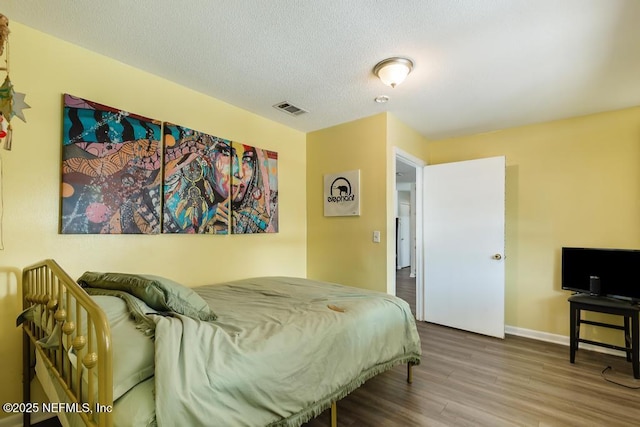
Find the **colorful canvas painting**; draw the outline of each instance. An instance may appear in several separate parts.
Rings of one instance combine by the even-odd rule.
[[[232,141],[231,148],[232,166],[231,185],[232,234],[260,233],[271,233],[278,232],[278,218],[277,153]]]
[[[161,128],[160,122],[66,94],[64,98],[62,172],[62,203],[61,234],[155,234],[160,232],[161,174],[161,161],[159,147]]]
[[[164,159],[165,165],[163,224],[163,233],[218,234],[228,234],[229,226],[229,198],[230,156],[231,152],[230,141],[226,140],[177,125],[165,123],[164,129],[165,155]]]

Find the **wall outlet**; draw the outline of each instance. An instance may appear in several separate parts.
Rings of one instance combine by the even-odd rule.
[[[373,242],[376,243],[380,243],[380,231],[373,231]]]

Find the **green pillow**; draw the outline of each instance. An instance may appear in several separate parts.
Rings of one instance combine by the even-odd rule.
[[[150,307],[159,311],[171,311],[205,321],[216,320],[217,316],[210,308],[204,299],[189,288],[171,280],[160,276],[135,274],[117,273],[110,272],[106,273],[92,272],[85,272],[78,280],[79,284],[84,287],[118,290],[129,293],[144,301]]]

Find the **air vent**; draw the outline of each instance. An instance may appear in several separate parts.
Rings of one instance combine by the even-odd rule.
[[[286,102],[281,102],[274,105],[273,106],[273,107],[293,116],[298,116],[307,113],[307,111],[298,107],[295,106],[290,103],[285,101]]]

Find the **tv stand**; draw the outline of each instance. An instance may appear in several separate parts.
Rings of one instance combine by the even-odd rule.
[[[576,294],[569,297],[570,307],[570,362],[575,364],[575,355],[580,342],[626,352],[626,359],[632,363],[633,373],[634,378],[640,379],[640,328],[639,317],[640,307],[633,302],[585,294]],[[614,329],[623,330],[625,339],[625,347],[580,338],[580,324],[586,324]],[[624,316],[624,326],[600,322],[584,320],[580,317],[582,310]]]

